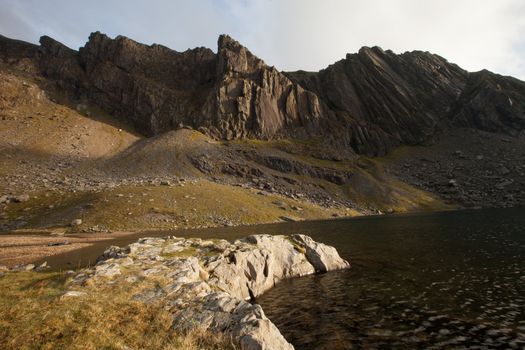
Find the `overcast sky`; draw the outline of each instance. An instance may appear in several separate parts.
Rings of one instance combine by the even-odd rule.
[[[0,34],[36,43],[41,35],[48,35],[75,49],[84,45],[90,32],[99,30],[113,37],[120,34],[148,44],[159,43],[180,51],[198,46],[205,46],[216,50],[217,35],[224,33],[229,34],[267,62],[282,70],[319,70],[364,46],[380,46],[398,53],[417,49],[436,53],[472,72],[485,68],[501,74],[512,75],[525,81],[525,0],[214,0],[88,0],[0,0]]]

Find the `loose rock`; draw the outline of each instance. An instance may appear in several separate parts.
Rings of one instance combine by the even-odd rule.
[[[80,219],[74,219],[70,224],[70,226],[74,227],[79,226],[82,224],[82,220]]]

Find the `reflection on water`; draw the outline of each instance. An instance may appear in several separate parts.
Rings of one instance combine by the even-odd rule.
[[[336,246],[343,256],[352,262],[353,269],[284,281],[256,301],[261,304],[267,315],[281,330],[284,336],[299,349],[404,348],[524,348],[525,341],[525,210],[512,209],[443,213],[428,215],[319,223],[308,229],[314,238]]]

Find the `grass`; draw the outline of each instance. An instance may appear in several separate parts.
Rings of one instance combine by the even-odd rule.
[[[269,140],[247,139],[229,141],[226,143],[236,143],[243,144],[258,148],[264,148],[271,147],[275,148],[280,149],[288,153],[293,153],[294,150],[307,148],[311,148],[315,149],[320,145],[322,145],[322,140],[318,138],[311,138],[309,139],[283,139]]]
[[[295,250],[303,254],[306,254],[306,249],[302,246],[297,243],[294,239],[289,236],[285,236],[284,238],[289,242],[290,242]]]
[[[255,190],[220,184],[202,179],[194,183],[190,182],[183,187],[179,186],[128,185],[104,190],[99,193],[75,192],[77,193],[54,194],[33,193],[30,201],[8,205],[6,212],[7,218],[11,220],[20,217],[28,223],[23,228],[54,228],[67,226],[74,219],[79,218],[84,221],[79,230],[97,225],[104,225],[112,230],[170,229],[179,228],[223,226],[227,221],[235,225],[248,225],[280,221],[280,216],[290,216],[306,219],[329,218],[338,209],[327,209],[311,203],[295,200],[272,194],[261,195]],[[302,207],[301,211],[293,210],[294,207]]]
[[[328,209],[303,200],[296,200],[273,194],[259,194],[259,190],[237,187],[201,179],[194,182],[190,181],[183,186],[125,185],[96,192],[57,193],[49,192],[32,193],[29,202],[10,204],[5,211],[6,219],[13,220],[19,219],[27,223],[21,228],[30,229],[54,229],[62,227],[72,230],[68,226],[71,221],[77,218],[83,219],[83,223],[77,230],[87,229],[96,225],[102,225],[114,231],[211,227],[227,225],[250,225],[277,222],[283,217],[292,217],[302,220],[330,218],[334,214],[341,216],[352,216],[361,215],[358,211],[341,208]],[[348,184],[339,186],[320,179],[314,181],[336,196],[350,199],[363,208],[372,206],[383,211],[392,210],[398,212],[422,210],[445,210],[451,208],[431,194],[404,183],[386,173],[380,161],[362,158],[360,166],[355,168]],[[297,175],[294,178],[305,182],[314,180]],[[303,210],[293,210],[298,206]]]
[[[169,259],[174,258],[186,258],[196,256],[199,251],[196,248],[192,247],[187,247],[183,249],[184,250],[173,252],[160,254],[161,257]]]
[[[317,156],[320,153],[327,153],[322,151],[327,149],[328,146],[324,145],[321,139],[314,138],[305,140],[297,139],[258,140],[256,139],[251,139],[235,140],[226,142],[223,144],[236,144],[260,150],[277,150],[286,153],[291,156],[297,161],[305,163],[312,166],[329,168],[341,170],[352,170],[353,167],[351,161],[347,160],[338,161],[334,160],[324,159]]]
[[[196,329],[183,334],[177,333],[172,329],[170,313],[164,309],[162,304],[145,304],[139,301],[134,301],[130,296],[134,288],[143,288],[147,286],[134,287],[124,284],[88,286],[84,288],[88,295],[80,297],[61,298],[67,286],[67,276],[60,272],[37,273],[33,272],[9,273],[0,278],[0,349],[7,349],[147,349],[230,349],[234,348],[226,337]]]
[[[345,195],[351,198],[360,205],[364,206],[371,205],[383,211],[387,211],[390,209],[396,212],[418,211],[431,210],[447,210],[453,208],[446,204],[436,196],[432,194],[418,189],[391,176],[386,173],[381,159],[373,159],[365,157],[361,157],[359,161],[360,165],[357,169],[349,184],[342,186]]]
[[[116,199],[104,203],[107,210],[100,210],[96,213],[103,216],[105,212],[119,212],[116,206],[124,205],[132,214],[126,221],[122,216],[120,222],[127,222],[135,227],[171,227],[175,225],[186,227],[211,226],[218,226],[222,225],[221,219],[225,219],[237,225],[275,222],[283,215],[291,215],[286,213],[291,210],[291,206],[300,206],[305,209],[300,213],[302,218],[329,217],[331,213],[323,208],[312,204],[307,204],[274,195],[258,195],[257,191],[219,184],[204,180],[200,180],[195,183],[190,183],[182,187],[177,186],[169,187],[165,186],[145,188],[120,188],[114,191],[124,191],[129,198],[130,203],[122,197],[118,198],[121,202],[116,204]],[[154,219],[159,216],[165,217],[175,222],[159,222]],[[287,210],[283,210],[272,202],[283,201]],[[111,219],[100,216],[97,221],[106,221]],[[141,194],[147,192],[147,197]]]

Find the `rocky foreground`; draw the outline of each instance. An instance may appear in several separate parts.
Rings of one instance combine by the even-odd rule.
[[[231,243],[225,240],[184,239],[175,237],[159,238],[144,238],[124,248],[114,247],[107,249],[93,268],[85,269],[74,277],[70,289],[63,297],[84,297],[87,293],[84,287],[100,284],[126,283],[132,286],[145,286],[130,298],[146,303],[161,302],[172,315],[173,328],[182,332],[196,328],[228,335],[242,349],[293,349],[276,327],[265,315],[261,307],[250,302],[283,279],[350,267],[349,263],[341,258],[335,248],[316,242],[307,236],[296,234],[288,236],[254,235]]]

